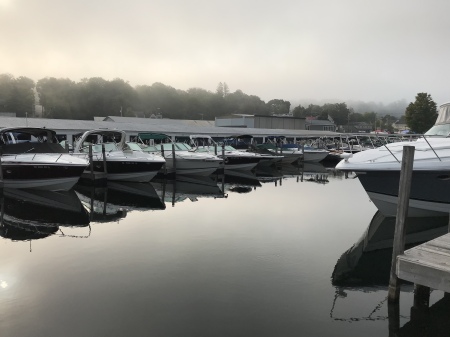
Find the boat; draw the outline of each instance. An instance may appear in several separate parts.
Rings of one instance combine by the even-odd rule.
[[[94,172],[107,172],[107,180],[119,181],[142,182],[148,182],[155,176],[165,163],[165,159],[156,155],[132,150],[125,145],[126,136],[125,132],[118,130],[98,129],[84,132],[76,141],[74,148],[74,153],[89,154],[89,148],[92,148],[92,168]],[[106,164],[106,171],[104,166]]]
[[[257,153],[261,159],[257,165],[258,168],[261,168],[271,166],[276,166],[282,163],[283,157],[284,156],[280,155],[274,154],[270,152],[261,153],[253,142],[253,136],[245,134],[243,135],[232,136],[223,140],[225,145],[232,146],[235,150],[252,153]]]
[[[75,156],[70,154],[58,143],[55,131],[44,128],[21,127],[23,128],[4,128],[0,130],[1,172],[1,179],[5,188],[15,188],[20,189],[24,188],[56,191],[65,190],[70,190],[78,181],[81,175],[89,163],[85,156]]]
[[[299,163],[300,160],[303,160],[303,153],[296,147],[283,147],[281,144],[286,141],[284,136],[268,136],[265,143],[256,145],[256,152],[263,154],[268,154],[284,156],[281,161],[281,164],[287,165]]]
[[[239,151],[232,147],[233,146],[223,144],[223,146],[217,144],[209,135],[190,135],[190,144],[194,151],[200,153],[210,153],[217,154],[218,157],[224,160],[224,170],[252,170],[262,159],[258,154],[254,153]]]
[[[408,216],[413,217],[438,216],[444,214],[449,214],[450,208],[450,155],[450,103],[440,105],[438,118],[435,125],[420,138],[414,141],[398,142],[387,144],[377,148],[360,152],[356,154],[343,154],[344,159],[335,168],[339,170],[355,172],[365,190],[378,209],[386,216],[396,216],[400,173],[404,146],[414,146],[415,150],[410,195]]]
[[[174,143],[168,135],[151,133],[139,133],[138,136],[142,150],[148,153],[161,154],[166,160],[166,165],[165,169],[167,174],[195,175],[208,176],[221,167],[223,160],[213,154],[207,153],[197,153],[187,144],[178,142]]]

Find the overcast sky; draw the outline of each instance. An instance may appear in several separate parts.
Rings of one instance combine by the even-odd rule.
[[[294,101],[306,99],[343,101],[356,100],[388,103],[403,99],[412,101],[418,92],[428,92],[438,104],[450,101],[448,78],[450,78],[450,0],[279,0],[275,1],[243,0],[0,0],[0,73],[9,73],[16,77],[26,76],[36,80],[46,77],[69,78],[77,82],[83,77],[122,78],[134,86],[159,82],[183,90],[196,87],[215,92],[218,82],[226,82],[232,92],[238,89],[267,101],[275,98]]]

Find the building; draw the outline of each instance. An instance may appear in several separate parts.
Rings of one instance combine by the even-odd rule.
[[[301,130],[305,130],[305,118],[300,118],[287,115],[283,115],[279,116],[252,115],[236,114],[236,115],[221,117],[215,117],[215,126],[220,127],[235,127],[246,128],[269,129]]]

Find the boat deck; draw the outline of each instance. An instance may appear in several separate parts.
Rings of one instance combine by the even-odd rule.
[[[442,236],[405,251],[404,254],[399,255],[397,259],[396,271],[399,278],[408,281],[434,289],[450,292],[450,234],[446,234]]]

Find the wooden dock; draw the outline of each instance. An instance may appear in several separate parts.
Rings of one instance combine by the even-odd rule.
[[[416,284],[450,293],[450,233],[435,239],[405,251],[405,252],[397,257],[396,273],[399,278]]]

